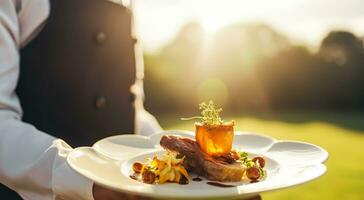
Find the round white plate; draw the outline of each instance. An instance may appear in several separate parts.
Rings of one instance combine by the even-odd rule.
[[[157,198],[172,199],[216,199],[239,198],[248,197],[262,192],[284,188],[300,184],[315,179],[325,173],[326,167],[322,164],[328,158],[328,154],[325,150],[318,146],[306,143],[294,141],[279,141],[266,136],[254,133],[236,132],[234,140],[234,148],[239,150],[246,151],[252,155],[259,154],[264,156],[267,160],[267,178],[261,182],[255,183],[240,182],[234,183],[235,187],[225,188],[216,187],[206,184],[207,180],[200,182],[190,181],[189,185],[181,185],[174,183],[170,183],[159,185],[155,185],[145,184],[134,180],[129,177],[132,173],[132,162],[139,161],[145,162],[146,158],[156,155],[162,155],[164,151],[159,144],[161,136],[171,134],[194,138],[194,133],[187,131],[165,131],[148,137],[135,135],[121,135],[109,137],[99,141],[91,147],[82,147],[74,149],[68,156],[67,160],[69,164],[75,171],[101,185],[119,191]],[[191,177],[196,176],[191,173]]]

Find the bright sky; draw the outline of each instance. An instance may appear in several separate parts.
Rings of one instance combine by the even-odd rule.
[[[351,31],[359,36],[364,36],[364,0],[344,0],[340,1],[330,0],[134,0],[134,10],[136,18],[136,29],[145,49],[151,51],[157,49],[173,38],[176,32],[186,23],[192,20],[200,22],[208,33],[212,33],[223,26],[241,22],[262,22],[270,25],[280,32],[288,36],[293,42],[302,43],[302,42],[312,46],[317,46],[323,37],[332,29],[342,29]]]

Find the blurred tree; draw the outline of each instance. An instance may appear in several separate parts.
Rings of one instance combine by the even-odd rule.
[[[185,116],[196,111],[196,104],[203,100],[213,99],[224,106],[225,110],[236,111],[279,109],[364,109],[364,53],[362,41],[353,34],[343,31],[332,31],[323,40],[317,54],[312,53],[304,46],[296,46],[291,44],[287,38],[270,27],[263,24],[236,24],[223,28],[214,35],[206,35],[200,24],[193,22],[185,25],[176,36],[174,40],[163,48],[157,54],[145,54],[145,74],[146,106],[155,113],[176,111]]]
[[[239,109],[245,110],[248,109],[267,109],[269,105],[261,80],[259,78],[260,75],[256,66],[262,61],[270,58],[279,52],[290,47],[288,39],[274,30],[270,27],[264,24],[235,24],[221,29],[216,35],[209,56],[210,60],[209,69],[209,75],[217,78],[223,81],[227,86],[230,96],[229,103],[226,107],[234,110]]]
[[[328,76],[332,77],[328,86],[326,88],[332,92],[327,95],[331,96],[330,101],[333,107],[343,109],[348,109],[363,108],[364,106],[364,51],[361,40],[351,33],[344,31],[332,31],[322,41],[318,55],[325,61],[327,65],[331,66]]]
[[[154,112],[164,112],[173,109],[178,110],[182,110],[193,104],[191,100],[193,94],[191,93],[198,83],[195,77],[198,72],[198,64],[203,41],[204,33],[201,25],[195,22],[192,22],[185,25],[178,33],[173,41],[162,49],[157,55],[145,55],[145,61],[146,65],[145,70],[145,85],[146,95],[148,99],[146,106]],[[193,109],[192,105],[189,109]]]
[[[264,84],[265,92],[269,98],[270,103],[272,108],[279,109],[295,109],[309,106],[313,106],[318,103],[316,98],[320,98],[315,87],[318,73],[316,66],[314,66],[317,61],[313,55],[311,55],[305,47],[298,46],[294,46],[286,50],[280,52],[270,59],[265,60],[259,67],[261,80]]]

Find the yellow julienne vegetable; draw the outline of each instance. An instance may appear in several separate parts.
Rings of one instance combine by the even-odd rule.
[[[162,183],[170,182],[174,182],[179,183],[181,180],[182,176],[186,178],[188,181],[189,177],[188,173],[186,170],[182,165],[185,159],[185,157],[181,158],[177,158],[177,154],[171,152],[165,153],[162,158],[163,159],[158,159],[158,157],[154,155],[153,159],[149,159],[149,162],[144,165],[143,168],[147,168],[157,175],[157,180],[156,178],[155,183],[164,184]]]

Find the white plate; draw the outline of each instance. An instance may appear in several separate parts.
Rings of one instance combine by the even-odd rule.
[[[69,164],[75,171],[99,184],[109,188],[129,193],[158,198],[172,199],[195,199],[238,198],[248,197],[262,192],[284,188],[300,184],[315,179],[325,173],[326,167],[322,164],[328,158],[328,154],[325,150],[318,146],[306,143],[294,141],[279,141],[266,136],[253,133],[236,132],[234,140],[234,148],[248,152],[253,155],[258,154],[262,155],[267,158],[267,178],[261,182],[255,183],[249,183],[243,182],[233,183],[236,187],[226,188],[221,188],[208,185],[205,180],[201,182],[190,181],[189,185],[181,185],[173,183],[158,185],[145,184],[134,180],[129,177],[132,173],[131,167],[133,162],[138,161],[145,161],[147,157],[152,157],[156,154],[161,155],[164,151],[159,145],[159,141],[162,135],[171,134],[194,138],[194,133],[187,131],[166,131],[146,137],[135,135],[121,135],[109,137],[99,141],[91,147],[82,147],[74,149],[68,156],[67,160]]]

